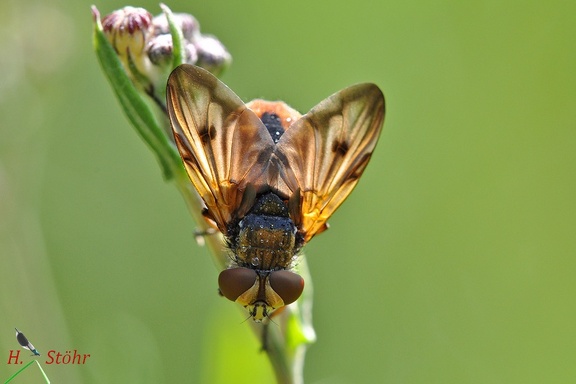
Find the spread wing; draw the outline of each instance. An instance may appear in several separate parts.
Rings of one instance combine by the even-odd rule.
[[[274,173],[286,182],[287,189],[297,196],[298,202],[291,202],[291,216],[307,241],[327,228],[327,220],[346,198],[355,186],[369,161],[381,131],[385,112],[384,97],[380,89],[375,84],[359,84],[345,89],[331,96],[320,103],[304,116],[292,124],[279,141],[273,158],[279,164]],[[294,180],[298,185],[292,186]]]
[[[181,65],[175,69],[169,77],[167,89],[167,108],[176,143],[191,181],[207,206],[207,215],[215,222],[222,233],[227,234],[227,225],[250,206],[255,197],[257,188],[254,184],[261,174],[275,145],[266,128],[258,117],[248,109],[236,94],[206,70],[192,65]]]

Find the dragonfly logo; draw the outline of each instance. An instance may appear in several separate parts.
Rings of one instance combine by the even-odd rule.
[[[21,332],[16,328],[15,327],[16,333],[16,338],[20,345],[24,348],[31,351],[33,354],[33,356],[40,356],[40,354],[33,345],[29,341],[23,333]]]

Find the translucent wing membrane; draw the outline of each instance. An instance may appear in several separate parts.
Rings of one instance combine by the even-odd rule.
[[[169,78],[167,90],[168,111],[176,142],[190,178],[207,206],[209,216],[216,222],[220,231],[226,234],[228,224],[239,212],[240,207],[249,205],[249,201],[242,204],[245,191],[261,174],[274,147],[274,143],[262,122],[232,91],[207,71],[191,65],[182,65],[175,69]]]
[[[326,221],[345,199],[357,183],[369,160],[379,137],[384,117],[384,96],[375,84],[359,84],[340,91],[321,102],[309,112],[290,125],[275,144],[263,122],[232,91],[207,71],[191,65],[182,65],[174,70],[168,81],[167,104],[176,142],[190,178],[207,206],[208,214],[217,224],[219,228],[226,236],[229,222],[243,216],[251,207],[258,192],[269,189],[289,201],[290,216],[307,241],[327,228]],[[261,102],[256,105],[267,105]]]
[[[370,158],[378,139],[382,126],[384,115],[384,96],[375,84],[360,84],[345,89],[331,96],[320,103],[290,127],[279,141],[275,152],[283,166],[279,172],[287,174],[280,177],[289,182],[296,180],[297,186],[288,186],[292,190],[299,189],[300,199],[299,209],[300,215],[294,220],[307,241],[327,228],[326,221],[340,205],[356,185]]]

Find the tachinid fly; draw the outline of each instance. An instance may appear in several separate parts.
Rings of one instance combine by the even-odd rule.
[[[204,217],[224,235],[232,254],[230,267],[219,274],[219,288],[224,296],[245,306],[254,320],[259,321],[269,317],[273,311],[298,299],[304,287],[304,280],[292,271],[299,251],[313,236],[327,229],[327,220],[354,188],[369,161],[381,131],[384,117],[384,96],[377,86],[368,82],[343,89],[324,100],[303,116],[282,102],[253,101],[245,105],[236,94],[205,69],[185,64],[176,68],[169,77],[167,89],[167,107],[176,143],[189,177],[205,204]]]

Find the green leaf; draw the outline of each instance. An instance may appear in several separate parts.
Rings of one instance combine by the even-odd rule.
[[[108,79],[126,115],[140,136],[154,152],[162,168],[165,180],[173,179],[175,172],[184,172],[180,157],[176,148],[158,122],[149,104],[143,98],[143,94],[139,92],[127,74],[117,54],[103,32],[98,11],[93,7],[95,25],[94,34],[94,47],[103,71]]]

